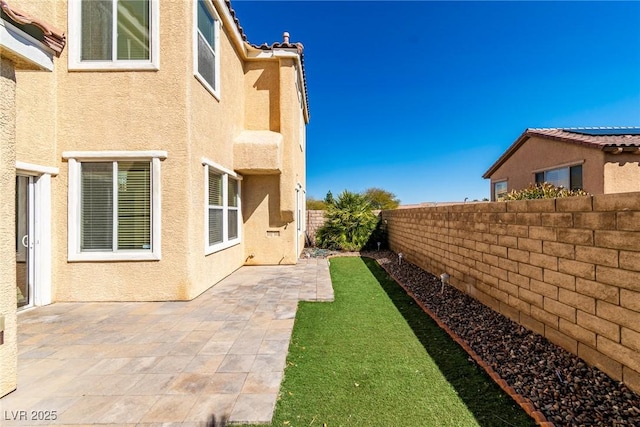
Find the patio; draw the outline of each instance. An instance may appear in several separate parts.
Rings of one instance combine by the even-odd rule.
[[[302,259],[294,266],[243,267],[192,301],[186,302],[94,303],[58,303],[18,314],[18,389],[0,400],[0,414],[3,426],[112,424],[117,425],[148,425],[174,423],[178,425],[202,425],[212,416],[229,416],[229,421],[241,423],[267,423],[271,421],[283,373],[298,301],[332,301],[333,294],[327,259]]]

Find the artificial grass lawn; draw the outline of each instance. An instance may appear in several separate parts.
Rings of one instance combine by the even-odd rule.
[[[272,425],[277,426],[363,426],[529,426],[535,424],[484,372],[468,360],[467,354],[444,333],[386,273],[374,260],[351,257],[331,259],[330,271],[335,293],[335,303],[313,303],[301,302],[297,314],[283,382]]]

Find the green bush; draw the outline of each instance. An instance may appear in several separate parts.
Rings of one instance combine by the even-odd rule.
[[[372,211],[370,203],[365,196],[345,190],[335,199],[331,198],[331,203],[327,203],[327,209],[325,213],[326,222],[316,233],[317,245],[322,248],[335,250],[358,251],[365,247],[370,240],[372,234],[378,223],[378,218]]]
[[[519,190],[514,190],[503,197],[505,201],[514,200],[541,199],[557,198],[579,196],[587,196],[590,194],[580,189],[574,190],[561,187],[557,187],[549,183],[545,182],[540,184],[532,184],[527,188]]]

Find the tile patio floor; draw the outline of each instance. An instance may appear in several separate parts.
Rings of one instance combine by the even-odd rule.
[[[204,425],[211,415],[228,415],[231,422],[246,423],[270,423],[283,373],[298,300],[329,301],[334,297],[326,259],[303,259],[295,266],[243,267],[191,302],[100,303],[59,303],[20,313],[18,317],[18,389],[0,400],[0,426],[48,425]],[[31,411],[56,411],[56,421],[33,421]],[[12,420],[24,415],[18,411],[26,411],[27,420]]]

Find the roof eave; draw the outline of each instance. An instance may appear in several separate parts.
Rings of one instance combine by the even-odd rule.
[[[529,129],[526,129],[518,138],[498,159],[482,176],[485,179],[489,179],[502,164],[529,138]]]

